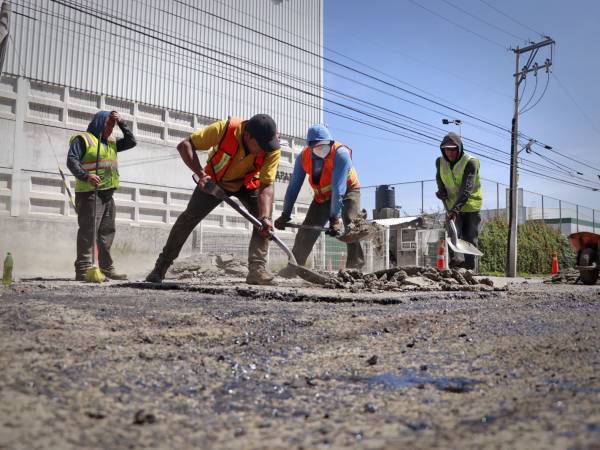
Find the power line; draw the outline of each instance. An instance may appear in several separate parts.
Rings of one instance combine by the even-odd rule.
[[[588,122],[596,132],[600,135],[600,131],[596,124],[574,98],[566,87],[554,72],[552,72],[552,76],[556,79],[560,88],[578,110],[581,114]]]
[[[537,31],[507,14],[497,8],[486,1],[484,0],[479,0],[487,6],[510,20],[527,29],[537,34],[541,37],[544,37],[544,34]]]
[[[528,111],[529,111],[535,107],[541,100],[544,96],[548,87],[549,83],[550,75],[548,72],[546,83],[544,88],[538,99],[537,99],[535,103],[528,108],[526,108],[527,104],[523,107],[527,109],[524,109],[519,112],[523,114]],[[536,77],[536,84],[537,82],[537,75]],[[533,95],[532,93],[532,97],[533,99]]]
[[[474,35],[479,38],[504,49],[508,48],[504,45],[487,37],[468,28],[447,18],[440,14],[420,4],[413,0],[409,0],[409,2],[418,7],[443,20],[451,24],[464,31]]]
[[[510,36],[528,43],[528,39],[524,38],[502,28],[466,10],[447,0],[441,0],[445,3],[452,7],[485,24],[489,26]]]
[[[99,19],[106,21],[133,31],[160,41],[164,41],[164,40],[155,36],[131,28],[113,21],[87,13]],[[362,111],[352,107],[348,108],[348,106],[337,102],[332,102],[339,106],[344,107],[361,114],[366,114]],[[192,53],[207,57],[207,56],[189,49],[185,48],[180,45],[169,42],[170,44],[183,49]],[[393,122],[387,121],[387,123],[393,126],[415,133],[415,131],[411,129],[401,126]],[[416,134],[430,139],[437,140],[438,138],[427,135],[422,133],[416,132]],[[368,117],[374,118],[378,120],[386,122],[383,118],[379,116],[371,115],[367,114]],[[345,116],[335,112],[331,113],[339,115],[342,117],[350,118],[351,120],[358,121],[353,117]],[[311,93],[308,94],[323,100],[331,101],[328,99],[323,99],[323,98]],[[290,86],[283,83],[279,82],[279,84],[283,84],[288,87],[298,90],[298,89]],[[398,135],[414,139],[414,137],[401,134]],[[71,8],[79,11],[85,13],[85,12],[75,7],[71,7]],[[474,153],[490,159],[487,155],[482,155],[478,153],[472,152]],[[388,132],[393,132],[387,129],[383,129]],[[392,133],[398,134],[396,131]],[[558,180],[563,182],[566,180]],[[68,7],[70,5],[63,5]],[[56,3],[62,3],[61,1]],[[240,69],[238,68],[234,66],[234,68]],[[270,80],[276,82],[276,80]],[[307,91],[301,91],[305,93]],[[224,61],[219,61],[222,63]],[[268,92],[271,94],[273,92]],[[369,124],[372,126],[374,124]],[[502,162],[497,160],[495,161]],[[536,172],[531,171],[532,173]],[[225,64],[228,65],[232,64]]]

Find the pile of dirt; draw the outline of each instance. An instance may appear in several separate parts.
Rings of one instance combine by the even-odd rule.
[[[571,284],[575,284],[579,281],[580,275],[579,271],[573,268],[569,268],[560,271],[556,274],[550,278],[543,281],[546,283],[556,283]]]
[[[167,278],[174,279],[184,279],[214,277],[225,276],[244,277],[248,274],[247,263],[242,261],[232,254],[200,254],[176,261],[167,274]]]
[[[341,241],[348,243],[357,242],[363,240],[367,240],[372,241],[374,248],[378,253],[382,253],[384,249],[384,234],[385,228],[377,223],[366,220],[367,215],[366,210],[363,209],[361,214],[352,220],[349,224],[345,225],[345,230],[343,235],[338,238]]]
[[[333,289],[347,289],[352,292],[369,291],[375,290],[380,291],[491,291],[500,289],[495,287],[492,281],[488,278],[475,277],[474,273],[465,269],[448,269],[442,270],[432,267],[404,266],[365,274],[355,269],[342,269],[324,286]]]

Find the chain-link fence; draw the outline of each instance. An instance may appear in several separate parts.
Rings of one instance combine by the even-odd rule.
[[[518,196],[518,215],[519,223],[532,220],[542,220],[547,224],[559,230],[566,235],[579,231],[600,232],[600,210],[577,204],[523,189],[519,189]],[[418,216],[424,214],[435,214],[443,212],[444,207],[442,203],[435,195],[437,188],[435,180],[419,180],[408,182],[392,184],[395,194],[395,206],[401,217],[410,216]],[[482,179],[481,184],[483,192],[482,220],[486,221],[499,216],[508,219],[508,210],[509,186],[492,180]],[[361,203],[372,218],[376,205],[376,186],[368,186],[361,189]]]

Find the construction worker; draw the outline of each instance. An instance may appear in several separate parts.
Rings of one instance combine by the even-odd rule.
[[[198,184],[185,210],[177,219],[151,273],[145,279],[149,282],[162,282],[169,267],[178,256],[182,247],[193,230],[222,201],[202,190],[206,182],[212,179],[229,195],[237,197],[248,211],[262,222],[262,227],[253,229],[248,252],[249,272],[246,279],[246,283],[263,285],[274,284],[272,275],[266,268],[269,234],[272,229],[271,214],[273,199],[273,187],[281,153],[276,124],[270,116],[260,113],[247,120],[232,117],[227,120],[217,121],[206,127],[193,132],[190,137],[180,142],[177,148],[185,164],[199,176]],[[196,151],[206,151],[213,148],[203,169],[200,165]]]
[[[109,279],[122,280],[128,277],[124,274],[120,274],[115,271],[110,251],[116,231],[115,223],[116,209],[112,194],[119,186],[119,176],[117,160],[117,153],[136,147],[136,140],[133,134],[118,112],[99,111],[94,116],[88,126],[87,131],[71,136],[67,159],[67,167],[76,178],[75,195],[75,205],[78,216],[77,253],[75,264],[76,281],[84,281],[86,271],[92,267],[93,235],[93,226],[97,227],[98,262],[101,271]],[[110,136],[116,123],[123,133],[123,138],[116,140]],[[97,154],[100,145],[100,152],[97,171],[96,173]],[[96,216],[94,221],[93,214],[94,202],[96,202]],[[97,196],[94,190],[98,187]]]
[[[352,151],[349,147],[335,141],[325,125],[317,124],[309,127],[306,140],[308,144],[296,159],[291,179],[286,192],[282,214],[274,223],[275,227],[282,230],[291,219],[292,210],[306,175],[315,194],[302,225],[313,225],[324,227],[329,219],[328,234],[335,237],[341,235],[342,221],[347,225],[360,214],[360,193],[358,176],[351,159]],[[292,251],[299,265],[304,265],[320,233],[320,231],[301,228],[296,237]],[[347,243],[347,267],[361,269],[364,265],[364,254],[359,242]],[[288,265],[278,275],[291,278],[297,274],[293,267]]]
[[[477,246],[478,240],[479,225],[481,221],[480,211],[482,206],[482,191],[479,172],[480,164],[479,160],[464,152],[462,141],[457,134],[450,132],[443,139],[440,145],[442,156],[436,159],[436,178],[438,189],[436,196],[444,202],[447,220],[454,220],[458,233],[458,237]],[[475,255],[454,254],[451,261],[450,265],[456,267],[463,267],[469,269],[475,269]]]

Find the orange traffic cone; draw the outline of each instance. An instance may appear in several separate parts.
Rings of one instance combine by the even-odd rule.
[[[551,274],[554,275],[558,273],[559,271],[559,266],[557,254],[555,251],[553,254],[551,269]]]
[[[442,240],[440,240],[440,245],[437,259],[436,264],[436,268],[439,269],[444,269],[446,268],[445,259],[445,242],[442,238]]]

